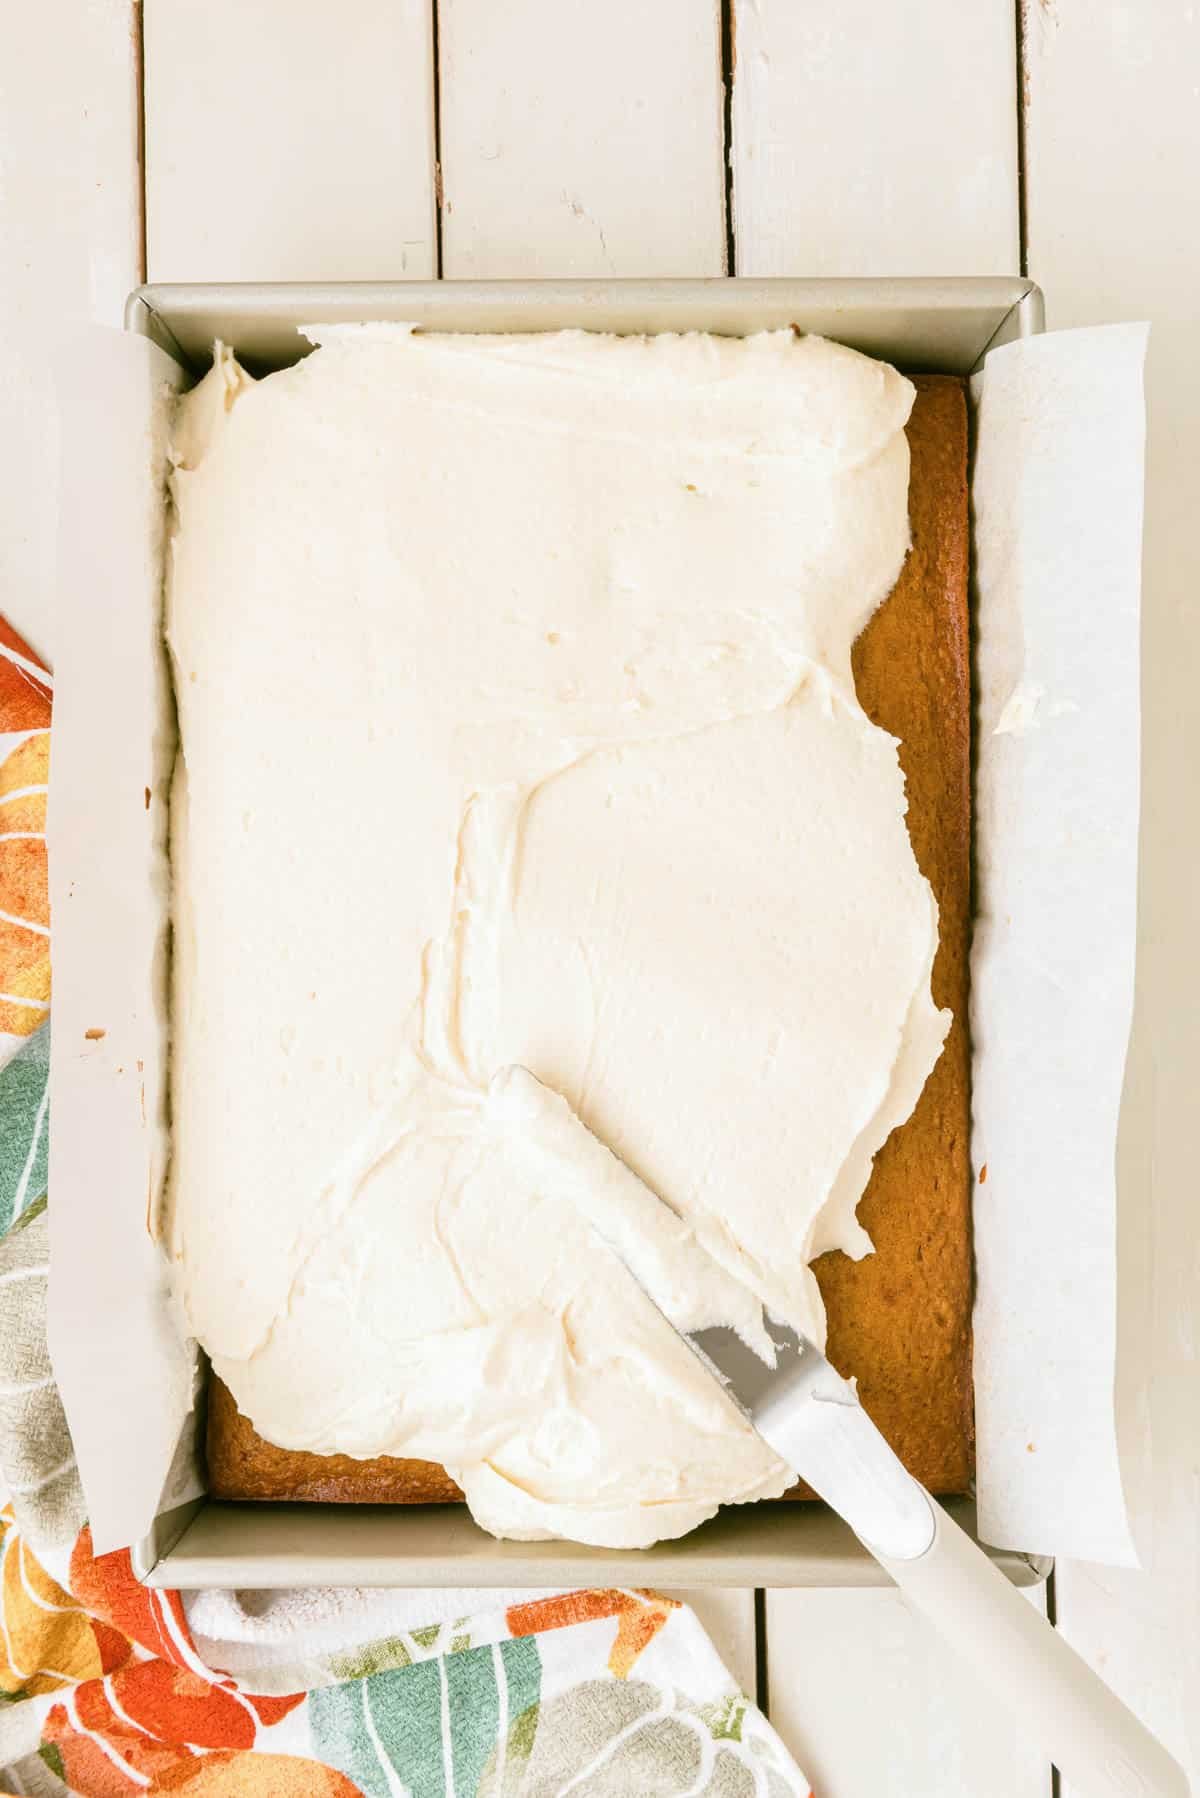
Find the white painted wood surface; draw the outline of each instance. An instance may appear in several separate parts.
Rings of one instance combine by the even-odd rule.
[[[1051,1798],[1051,1771],[1024,1742],[1019,1729],[891,1589],[767,1594],[767,1668],[770,1718],[796,1756],[820,1798]],[[1035,1588],[1029,1600],[1042,1608],[1044,1588]]]
[[[139,278],[141,185],[137,164],[137,82],[128,0],[93,0],[85,7],[54,0],[44,5],[6,7],[0,32],[0,606],[42,654],[52,654],[59,445],[51,364],[53,346],[73,328],[93,320],[119,325],[124,296]]]
[[[147,254],[149,278],[158,281],[430,278],[436,272],[431,0],[250,0],[147,0],[144,8]]]
[[[1193,187],[1200,151],[1197,9],[1186,0],[1135,0],[1096,10],[1082,0],[1030,0],[1026,135],[1031,272],[1047,287],[1052,325],[1148,314],[1153,318],[1147,578],[1147,857],[1140,1017],[1122,1172],[1151,1208],[1155,1231],[1152,1420],[1162,1455],[1153,1568],[1142,1576],[1064,1565],[1059,1572],[1059,1622],[1200,1774],[1195,1698],[1199,1689],[1197,1240],[1186,1125],[1200,1053],[1194,933],[1200,865],[1183,821],[1196,766],[1194,675],[1200,643],[1200,557],[1192,518],[1200,433],[1200,371],[1190,313],[1200,268]],[[430,0],[365,0],[337,10],[323,0],[146,0],[147,226],[154,279],[426,276],[436,269]],[[715,0],[584,5],[583,0],[441,0],[441,140],[445,168],[444,273],[459,276],[721,273],[725,242],[719,19]],[[900,9],[876,0],[734,0],[739,45],[733,108],[738,270],[743,273],[992,272],[1018,266],[1013,8],[1004,0],[918,0]],[[49,344],[74,319],[118,321],[122,296],[138,277],[140,184],[132,0],[53,1],[8,12],[0,61],[0,604],[39,647],[52,652],[55,431],[48,370]],[[771,1593],[767,1607],[772,1714],[824,1798],[871,1793],[1047,1798],[1048,1776],[887,1591]],[[752,1594],[705,1594],[697,1605],[743,1684],[755,1684]]]
[[[978,275],[1016,272],[1019,267],[1015,12],[1012,0],[911,0],[905,5],[866,0],[732,0],[736,50],[733,95],[733,175],[738,274],[749,275]]]
[[[715,275],[724,272],[725,238],[719,0],[524,0],[440,0],[439,21],[444,274],[451,278],[566,276]]]
[[[1196,1202],[1195,1090],[1200,1058],[1200,968],[1195,923],[1200,914],[1200,840],[1194,827],[1200,735],[1196,682],[1200,661],[1200,540],[1196,524],[1200,461],[1200,339],[1196,323],[1200,268],[1197,179],[1200,168],[1200,14],[1191,0],[1144,0],[1099,9],[1085,0],[1043,0],[1031,6],[1026,37],[1029,271],[1046,287],[1048,322],[1055,328],[1142,317],[1152,320],[1147,380],[1148,445],[1143,611],[1143,812],[1137,1005],[1118,1162],[1123,1220],[1120,1335],[1152,1375],[1143,1407],[1154,1449],[1153,1497],[1135,1502],[1135,1525],[1148,1547],[1147,1570],[1137,1573],[1060,1562],[1057,1576],[1059,1625],[1183,1760],[1200,1791],[1200,1211]]]

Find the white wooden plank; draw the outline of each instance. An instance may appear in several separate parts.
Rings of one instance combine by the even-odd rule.
[[[0,72],[0,401],[0,608],[42,654],[52,656],[58,451],[52,359],[55,346],[72,326],[89,320],[119,325],[124,298],[139,278],[140,181],[137,163],[137,90],[130,0],[92,0],[85,6],[58,1],[5,9]]]
[[[1051,1798],[1050,1766],[1032,1753],[1008,1715],[891,1589],[807,1589],[767,1594],[767,1666],[770,1720],[822,1798],[997,1798]],[[1044,1609],[1044,1587],[1030,1590],[1029,1601]]]
[[[1200,1628],[1196,1622],[1200,1591],[1196,1575],[1196,1537],[1200,1499],[1194,1463],[1190,1471],[1175,1466],[1168,1475],[1170,1490],[1160,1494],[1158,1531],[1161,1541],[1150,1570],[1138,1573],[1060,1560],[1056,1576],[1059,1628],[1111,1687],[1158,1736],[1186,1769],[1194,1792],[1200,1791]],[[1065,1780],[1060,1798],[1089,1798],[1088,1792]]]
[[[604,5],[578,0],[440,0],[439,15],[443,267],[447,277],[581,277],[720,274],[724,267],[724,165],[718,0],[610,0]]]
[[[145,9],[147,236],[149,275],[155,281],[427,278],[436,274],[431,0],[339,4],[330,0],[150,0]]]
[[[1136,0],[1098,9],[1083,0],[1043,0],[1029,9],[1025,44],[1027,200],[1030,271],[1045,287],[1052,328],[1149,316],[1147,491],[1143,613],[1143,805],[1137,1010],[1127,1078],[1118,1169],[1122,1211],[1120,1339],[1131,1375],[1142,1365],[1149,1376],[1145,1413],[1154,1447],[1154,1493],[1134,1496],[1135,1526],[1151,1550],[1146,1572],[1114,1571],[1060,1561],[1057,1576],[1059,1625],[1186,1764],[1200,1790],[1200,1476],[1200,1215],[1195,1204],[1195,1092],[1200,1069],[1200,969],[1195,952],[1195,920],[1200,911],[1200,839],[1180,822],[1192,798],[1200,743],[1194,672],[1200,664],[1200,539],[1195,528],[1196,471],[1200,464],[1200,349],[1194,299],[1200,283],[1200,238],[1196,230],[1196,171],[1200,164],[1200,16],[1191,0]]]
[[[873,0],[733,0],[736,57],[733,90],[733,180],[737,271],[741,274],[814,276],[990,274],[1017,271],[1019,260],[1014,15],[1012,0],[923,0],[917,5],[883,5]]]

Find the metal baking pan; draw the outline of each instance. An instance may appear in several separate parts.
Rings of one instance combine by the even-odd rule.
[[[135,290],[126,306],[126,328],[149,337],[195,376],[207,368],[214,339],[228,343],[255,373],[287,366],[309,351],[302,327],[315,323],[399,321],[438,331],[532,332],[574,327],[625,333],[701,330],[736,335],[796,325],[912,370],[963,375],[977,368],[988,349],[1044,329],[1042,293],[1023,277],[990,278],[802,280],[789,279],[150,285]],[[319,1585],[466,1586],[688,1585],[859,1586],[887,1584],[887,1577],[841,1521],[819,1504],[797,1503],[731,1507],[687,1537],[646,1550],[617,1552],[559,1542],[521,1543],[495,1540],[475,1524],[464,1506],[376,1507],[231,1503],[205,1498],[164,1514],[133,1553],[135,1572],[152,1587],[299,1587]],[[1050,1569],[1046,1558],[997,1551],[993,1557],[1017,1585],[1036,1584]],[[973,1534],[974,1505],[962,1499],[949,1507]]]

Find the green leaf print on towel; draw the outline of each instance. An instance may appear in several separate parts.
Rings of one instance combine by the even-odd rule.
[[[0,1135],[0,1237],[33,1202],[46,1195],[47,1185],[49,1023],[30,1037],[0,1071],[0,1116],[4,1124]]]
[[[542,1666],[535,1638],[520,1638],[398,1668],[353,1683],[314,1691],[310,1697],[313,1737],[323,1757],[358,1783],[367,1798],[476,1798],[485,1767],[496,1757],[498,1743],[507,1745],[514,1721],[536,1716]]]

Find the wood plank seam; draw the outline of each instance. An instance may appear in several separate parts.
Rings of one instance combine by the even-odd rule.
[[[1026,137],[1029,102],[1029,77],[1026,54],[1029,0],[1014,0],[1015,11],[1014,30],[1014,43],[1016,62],[1016,161],[1019,259],[1019,270],[1022,276],[1029,276],[1029,250],[1027,196],[1027,154]]]
[[[136,113],[136,181],[138,212],[138,277],[141,284],[147,281],[146,127],[144,9],[143,0],[131,0],[132,73]]]
[[[433,162],[434,188],[434,233],[435,277],[439,280],[444,279],[443,233],[443,193],[441,76],[439,0],[429,0],[431,32]]]
[[[724,172],[725,274],[731,278],[737,274],[736,237],[734,206],[733,123],[733,97],[736,66],[736,27],[735,0],[720,0],[720,37],[722,93],[722,127]]]
[[[1046,1615],[1051,1625],[1057,1629],[1057,1599],[1054,1566],[1052,1562],[1046,1581],[1045,1595]],[[1058,1768],[1052,1764],[1050,1768],[1050,1798],[1062,1798],[1061,1776]],[[1023,64],[1018,60],[1018,86],[1019,106],[1024,107]],[[1025,22],[1023,17],[1025,0],[1018,0],[1018,33]],[[1025,241],[1023,232],[1022,239],[1022,269],[1025,273]],[[1018,54],[1020,59],[1022,39],[1018,36]]]
[[[754,1696],[758,1707],[764,1716],[769,1716],[770,1693],[768,1671],[767,1596],[765,1589],[756,1588],[754,1592],[754,1639],[756,1686]]]

